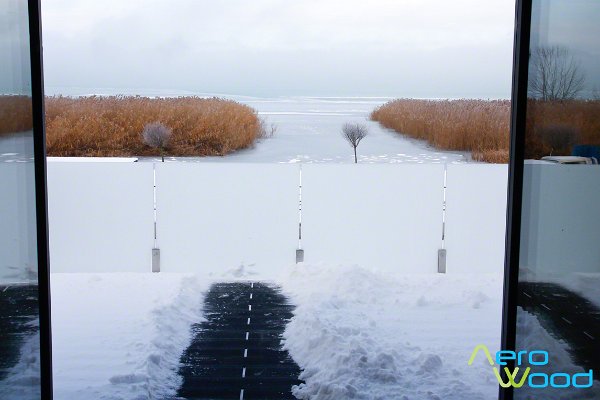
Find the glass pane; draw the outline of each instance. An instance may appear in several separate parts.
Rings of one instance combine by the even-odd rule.
[[[0,398],[4,400],[15,399],[23,400],[40,399],[40,371],[37,269],[35,196],[31,84],[27,2],[19,0],[5,0],[0,3],[0,337]]]
[[[534,0],[530,49],[528,100],[524,176],[523,208],[519,279],[519,301],[517,331],[517,350],[529,352],[540,351],[531,357],[522,356],[521,368],[531,367],[526,385],[515,391],[515,398],[600,398],[599,370],[600,360],[600,249],[597,242],[600,235],[600,90],[600,33],[600,2],[591,0]]]

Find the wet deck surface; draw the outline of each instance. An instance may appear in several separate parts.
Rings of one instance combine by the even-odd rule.
[[[519,287],[519,305],[528,311],[536,315],[544,328],[557,338],[565,341],[568,345],[574,362],[587,370],[592,369],[596,371],[600,369],[600,351],[592,351],[600,348],[600,310],[585,298],[556,284],[532,282],[520,282]]]
[[[214,284],[206,296],[204,310],[206,321],[194,326],[194,339],[181,358],[182,366],[179,372],[183,379],[183,383],[178,393],[178,397],[191,400],[208,400],[233,399],[262,400],[275,399],[282,400],[296,398],[291,394],[292,386],[302,383],[298,378],[301,370],[281,346],[282,335],[286,324],[292,316],[293,307],[276,287],[262,283],[244,282]]]
[[[37,321],[39,312],[38,301],[38,288],[34,285],[17,285],[13,286],[0,286],[0,380],[4,379],[11,368],[15,366],[19,360],[22,345],[25,340],[37,331],[38,327]]]

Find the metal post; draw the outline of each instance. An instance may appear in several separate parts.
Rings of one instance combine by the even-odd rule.
[[[299,194],[298,201],[299,199],[298,208],[299,215],[298,226],[298,247],[296,251],[296,264],[304,262],[304,251],[302,248],[302,166],[300,163],[299,172]]]
[[[438,273],[446,273],[446,260],[447,252],[445,248],[445,238],[446,206],[447,176],[447,164],[444,164],[443,194],[442,213],[442,230],[441,247],[438,251]]]
[[[154,245],[152,251],[151,271],[156,273],[160,272],[160,249],[158,248],[157,239],[157,198],[156,194],[157,190],[156,181],[156,163],[153,163],[153,193],[154,231]]]

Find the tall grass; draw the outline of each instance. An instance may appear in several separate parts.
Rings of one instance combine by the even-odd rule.
[[[30,130],[32,129],[32,101],[31,97],[19,95],[0,95],[0,134],[5,134]]]
[[[509,156],[510,109],[510,101],[506,100],[493,101],[475,100],[423,100],[401,99],[386,103],[372,112],[371,118],[386,127],[408,136],[426,141],[434,147],[445,150],[470,151],[475,160],[494,163],[507,163]],[[600,145],[600,101],[585,101],[581,100],[545,102],[530,99],[527,113],[526,158],[538,158],[548,155],[570,155],[573,144],[585,144]]]
[[[525,152],[526,158],[538,158],[545,155],[570,155],[574,144],[600,145],[600,101],[596,100],[583,101],[579,100],[547,102],[536,100],[530,100],[528,104],[527,117],[527,130]]]
[[[120,96],[106,97],[91,96],[74,98],[66,97],[50,97],[46,99],[46,117],[47,151],[49,156],[160,156],[163,150],[144,144],[142,133],[145,126],[150,123],[159,122],[172,130],[172,135],[164,154],[174,156],[193,156],[224,155],[233,151],[249,147],[264,134],[264,129],[255,110],[245,105],[229,100],[214,98],[208,99],[193,97],[166,98],[124,97]]]
[[[470,100],[425,100],[399,99],[387,103],[372,111],[371,118],[385,127],[414,138],[425,140],[434,147],[445,150],[472,151],[474,159],[490,162],[507,162],[509,145],[510,102],[506,100],[492,101]]]

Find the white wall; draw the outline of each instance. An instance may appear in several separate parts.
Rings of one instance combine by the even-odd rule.
[[[446,215],[445,243],[447,251],[447,272],[493,272],[502,273],[504,268],[505,248],[506,209],[508,174],[508,166],[497,164],[480,164],[476,165],[462,164],[448,164],[447,169]]]
[[[397,165],[309,164],[302,167],[303,244],[306,262],[318,262],[356,264],[401,272],[415,272],[432,273],[437,271],[437,252],[441,244],[442,228],[443,180],[444,166],[440,164],[418,165]]]
[[[156,163],[158,244],[161,249],[161,272],[188,272],[222,274],[243,264],[252,268],[257,272],[270,273],[294,263],[298,231],[298,195],[299,169],[298,165],[278,164],[168,163]]]
[[[597,272],[600,258],[600,247],[597,242],[600,234],[600,166],[590,165],[526,164],[524,171],[524,188],[523,199],[521,267],[532,273],[534,278],[544,279],[544,275],[558,276],[577,272]]]
[[[298,199],[299,165],[282,164],[168,163],[156,163],[157,205],[157,244],[161,251],[161,271],[166,272],[185,272],[208,273],[219,276],[243,264],[260,273],[271,274],[293,263],[298,242]],[[441,246],[444,165],[438,164],[420,165],[328,164],[303,164],[303,245],[306,262],[359,264],[393,271],[435,273],[437,269],[437,251]],[[141,272],[150,271],[150,260],[153,243],[153,163],[83,163],[54,161],[48,164],[48,176],[51,270],[55,272],[93,272],[106,271]],[[448,165],[446,232],[448,272],[501,272],[504,258],[506,183],[506,165]]]
[[[51,272],[143,272],[150,271],[151,250],[153,245],[153,167],[151,163],[67,163],[53,162],[48,164],[48,186],[49,232]]]

